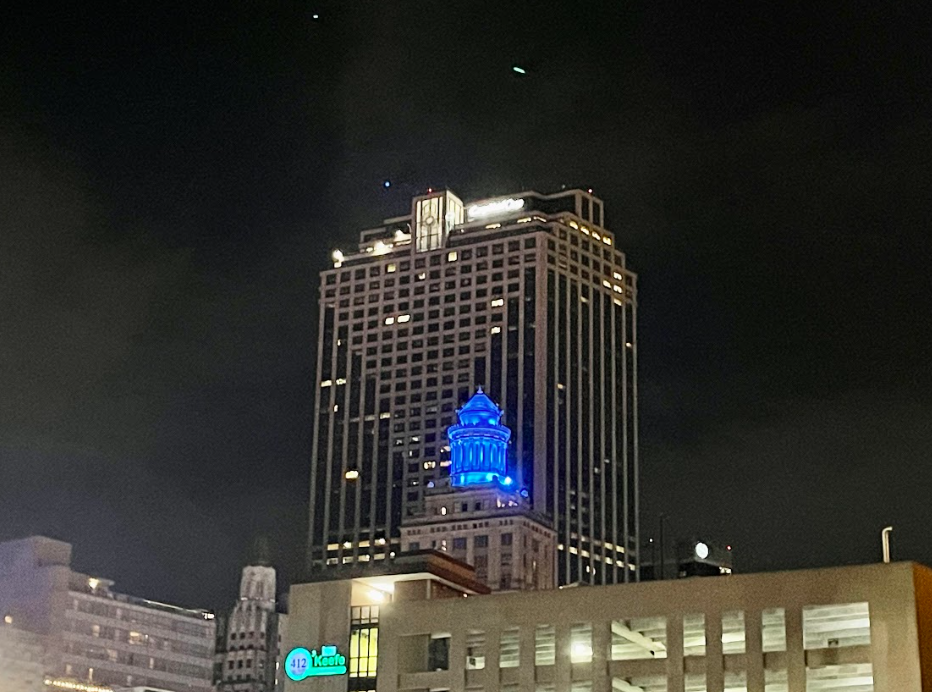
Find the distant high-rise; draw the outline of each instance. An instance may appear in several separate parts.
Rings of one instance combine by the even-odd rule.
[[[609,583],[636,579],[634,548],[639,542],[638,501],[636,278],[605,225],[602,201],[584,191],[574,190],[548,195],[526,192],[465,204],[447,190],[414,197],[410,215],[386,220],[380,227],[362,232],[357,252],[333,252],[334,266],[321,275],[308,561],[312,569],[388,559],[400,548],[399,528],[404,520],[424,513],[426,488],[449,473],[450,446],[445,434],[457,409],[479,385],[506,411],[511,434],[507,470],[519,489],[526,489],[537,514],[549,516],[556,531],[558,582]]]

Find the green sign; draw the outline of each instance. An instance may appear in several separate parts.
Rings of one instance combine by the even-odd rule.
[[[321,646],[320,654],[315,650],[308,651],[306,648],[300,647],[291,650],[285,658],[285,671],[287,676],[294,681],[301,681],[309,677],[343,675],[347,674],[346,657],[338,652],[337,647],[333,645]]]

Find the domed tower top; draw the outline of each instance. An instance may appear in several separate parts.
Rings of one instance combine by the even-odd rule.
[[[457,411],[458,423],[447,429],[451,450],[451,482],[453,486],[465,486],[480,483],[499,482],[509,484],[510,480],[507,476],[507,444],[511,434],[510,428],[500,423],[504,412],[480,389]]]

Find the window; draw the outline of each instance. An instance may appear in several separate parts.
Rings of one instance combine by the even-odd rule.
[[[476,670],[485,668],[485,633],[482,631],[469,630],[466,635],[466,670]]]
[[[730,611],[722,613],[722,649],[724,654],[746,653],[746,641],[744,611]]]
[[[428,671],[449,670],[449,656],[450,634],[432,634],[428,646]]]
[[[705,619],[705,614],[690,614],[683,617],[683,634],[684,656],[705,656],[706,650]]]
[[[520,662],[519,649],[519,632],[518,628],[508,628],[501,631],[500,644],[499,666],[502,668],[509,668],[518,667]]]
[[[467,548],[467,539],[464,537],[460,537],[458,538],[454,538],[452,544],[453,550],[461,550],[465,551]]]
[[[551,625],[538,625],[535,631],[535,666],[555,665],[555,628]]]
[[[592,626],[588,623],[580,623],[578,624],[573,624],[570,629],[570,658],[572,663],[587,663],[592,661]]]
[[[762,614],[762,648],[763,652],[779,652],[786,651],[786,641],[785,610],[781,608],[764,610]]]
[[[870,645],[870,620],[868,602],[839,604],[804,607],[802,613],[804,646],[805,650]]]
[[[488,535],[476,535],[474,541],[474,546],[477,548],[488,548]]]
[[[501,546],[511,546],[512,544],[513,537],[512,533],[502,533],[501,536]]]
[[[626,620],[616,620],[611,623],[611,645],[610,656],[611,660],[638,660],[660,658],[666,658],[667,650],[666,619],[662,617],[649,617]]]

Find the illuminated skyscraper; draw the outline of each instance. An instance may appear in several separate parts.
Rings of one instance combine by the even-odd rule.
[[[308,559],[311,569],[388,559],[400,549],[400,524],[425,513],[425,490],[449,474],[451,440],[446,439],[455,412],[479,386],[505,411],[505,422],[512,432],[504,464],[517,489],[526,490],[535,511],[550,518],[556,531],[558,582],[612,583],[636,578],[631,547],[638,545],[638,501],[636,280],[610,231],[605,230],[602,201],[582,190],[545,195],[529,191],[465,205],[448,190],[415,197],[409,215],[388,219],[379,227],[362,232],[357,252],[334,252],[334,267],[322,272]]]

